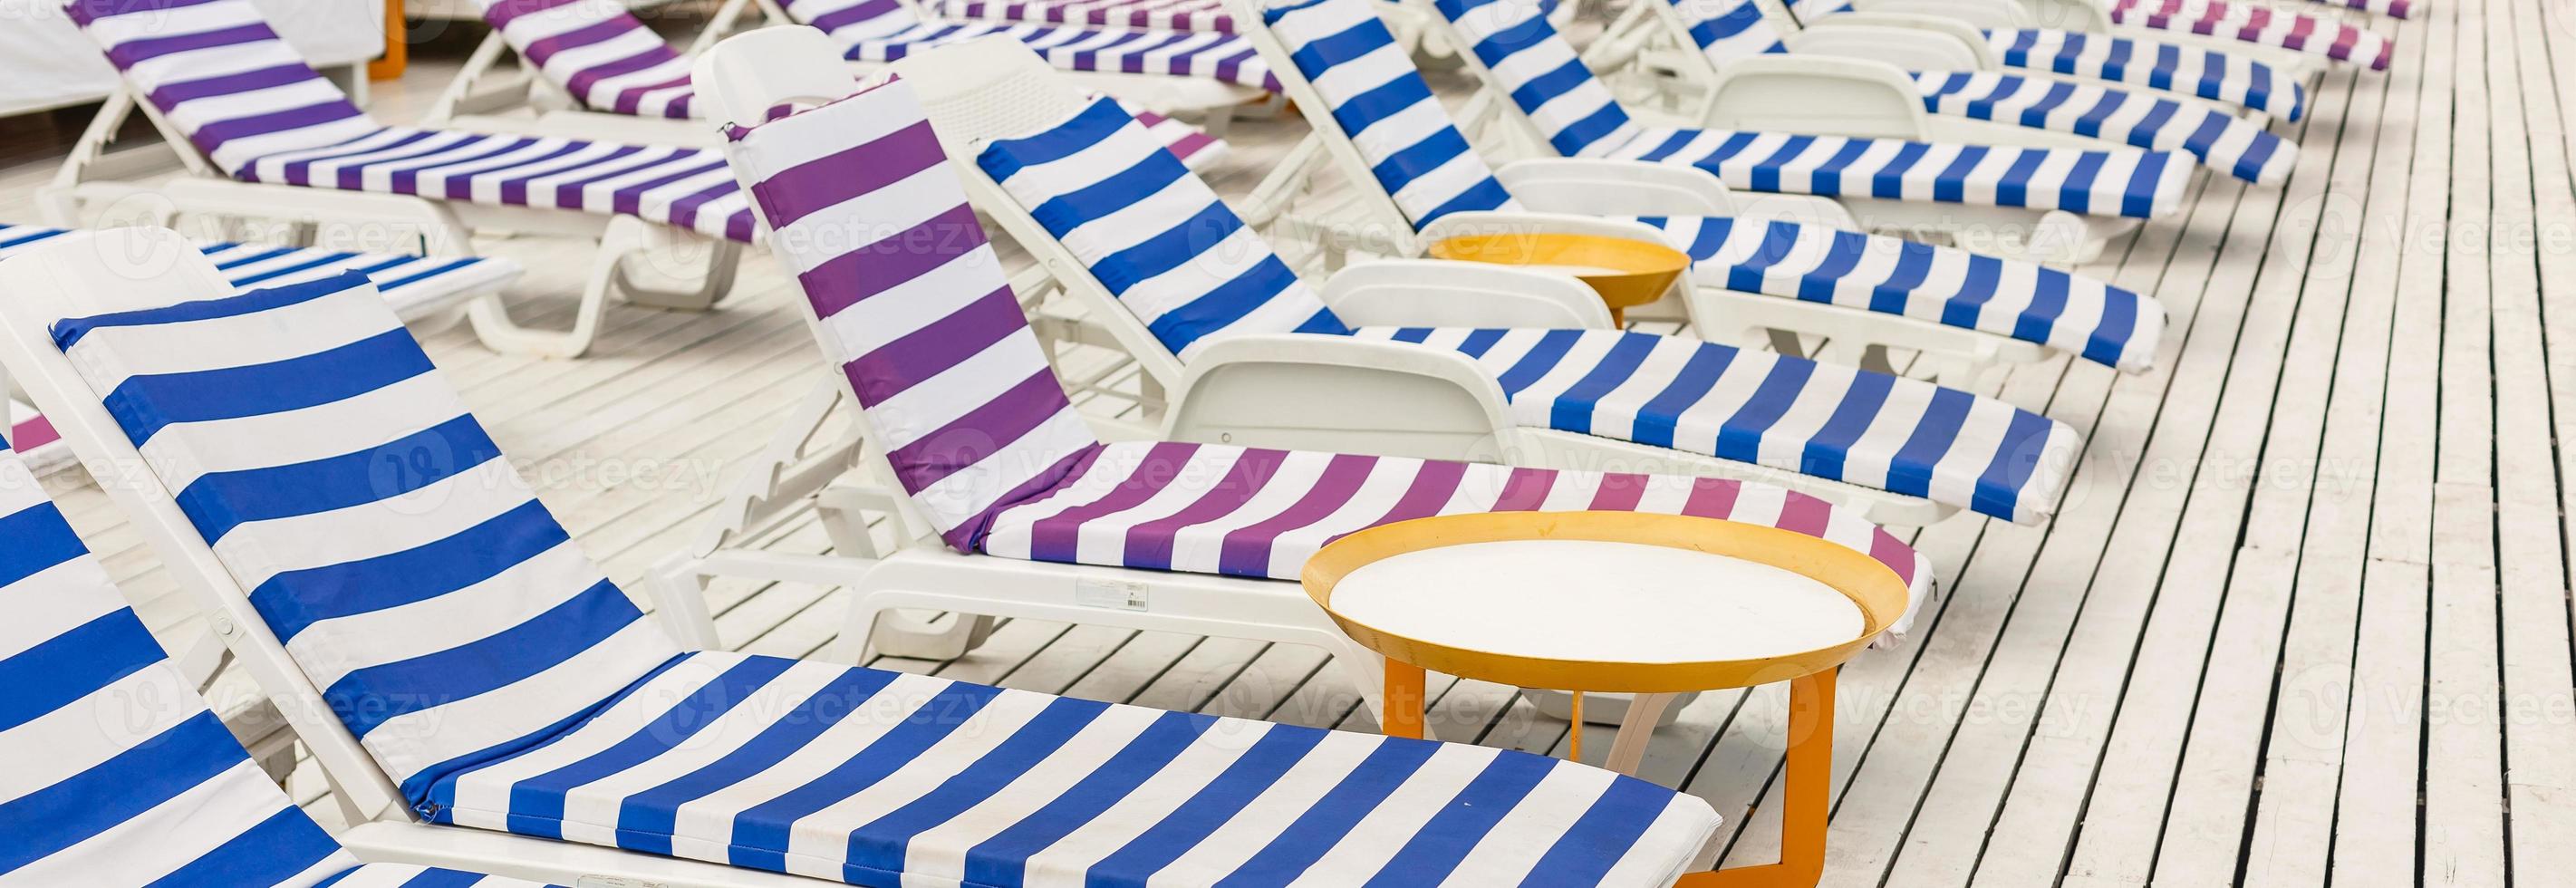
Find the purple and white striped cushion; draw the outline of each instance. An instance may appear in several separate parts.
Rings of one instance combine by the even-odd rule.
[[[757,128],[732,127],[732,161],[776,229],[771,246],[799,273],[828,359],[842,365],[878,443],[891,451],[899,478],[953,546],[997,555],[1106,565],[1282,577],[1327,537],[1410,516],[1418,508],[1469,510],[1533,507],[1499,493],[1478,499],[1475,490],[1526,489],[1531,479],[1563,480],[1569,499],[1580,484],[1618,492],[1587,494],[1575,508],[1651,508],[1755,521],[1732,503],[1781,502],[1763,522],[1843,543],[1881,560],[1921,591],[1932,575],[1919,556],[1865,522],[1808,497],[1715,479],[1540,472],[1463,464],[1187,445],[1102,445],[1088,433],[1058,388],[915,97],[900,81]],[[1295,476],[1244,472],[1273,459],[1285,465],[1385,466],[1384,483],[1422,491],[1418,498],[1380,501],[1341,471]],[[1186,559],[1154,556],[1154,533],[1175,541],[1212,533],[1221,545],[1259,551],[1260,557]],[[1113,532],[1117,545],[1069,548],[1051,544],[1048,527],[1073,527],[1077,540]],[[1152,518],[1143,531],[1119,516]]]
[[[1091,457],[1100,444],[1064,395],[936,138],[908,87],[881,87],[752,128],[729,126],[730,158],[772,227],[772,248],[796,275],[821,323],[816,329],[829,359],[842,365],[862,410],[872,444],[884,448],[902,485],[937,531],[956,548],[972,550],[991,512],[1053,486]]]
[[[1599,510],[1691,515],[1775,527],[1831,541],[1871,556],[1908,581],[1922,602],[1931,578],[1927,561],[1877,526],[1813,497],[1774,487],[1723,479],[1519,468],[1488,464],[1166,442],[1122,442],[1107,445],[1078,473],[1049,493],[1001,511],[985,544],[989,554],[1040,561],[1106,565],[1260,578],[1295,579],[1308,558],[1329,541],[1366,528],[1423,517],[1486,512]]]
[[[276,152],[328,146],[363,137],[380,129],[337,86],[322,78],[264,22],[258,10],[245,0],[74,0],[66,10],[121,72],[128,87],[158,110],[226,173],[236,172],[252,158]]]
[[[2238,4],[2214,0],[2115,0],[2110,5],[2110,17],[2116,23],[2158,30],[2212,35],[2338,61],[2367,64],[2373,70],[2386,70],[2393,55],[2394,45],[2387,36],[2360,27],[2303,14],[2283,12],[2255,3]]]
[[[129,87],[153,104],[228,174],[244,181],[405,194],[476,203],[570,209],[628,215],[717,237],[749,242],[754,233],[753,214],[715,151],[380,126],[358,111],[337,88],[317,75],[264,23],[248,0],[75,0],[71,14],[123,74]]]
[[[615,0],[479,0],[484,18],[542,75],[592,110],[651,117],[691,118],[690,62],[672,50],[660,35],[647,28]]]
[[[755,236],[755,221],[747,199],[726,172],[721,154],[711,149],[632,145],[545,137],[383,127],[362,138],[330,146],[266,154],[251,159],[235,176],[245,181],[402,194],[479,203],[626,214],[715,237],[748,242]]]
[[[988,22],[963,23],[925,20],[897,0],[782,0],[784,11],[793,20],[822,30],[844,43],[849,60],[884,64],[937,47],[1001,33],[1019,39],[1057,69],[1208,78],[1276,93],[1280,86],[1251,42],[1233,34],[1132,29],[1094,29],[1078,26],[1018,25]]]
[[[1087,26],[1235,34],[1234,22],[1220,0],[939,0],[937,11],[947,18],[969,21],[1082,25]]]

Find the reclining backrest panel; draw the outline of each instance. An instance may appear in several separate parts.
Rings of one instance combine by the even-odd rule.
[[[1539,5],[1509,0],[1431,0],[1439,14],[1452,24],[1475,57],[1492,74],[1492,87],[1523,111],[1560,154],[1570,157],[1596,156],[1638,137],[1642,129],[1554,27]]]
[[[661,36],[646,27],[618,0],[479,0],[485,20],[543,75],[584,105],[597,110],[684,119],[690,116],[689,61],[670,48]]]
[[[0,708],[0,882],[65,885],[219,884],[308,886],[356,864],[249,759],[131,611],[17,456],[0,443],[0,686],[10,689]]]
[[[1109,99],[1100,99],[1046,130],[1023,137],[987,140],[978,152],[977,163],[1041,225],[1063,243],[1168,349],[1187,359],[1214,342],[1232,336],[1297,332],[1347,334],[1351,331],[1218,196],[1168,152],[1152,134]]]
[[[1728,60],[1785,51],[1782,30],[1771,21],[1763,0],[1667,0],[1685,25],[1694,44],[1711,59]]]
[[[338,145],[381,130],[336,86],[318,74],[268,26],[249,0],[71,0],[68,13],[122,73],[127,87],[155,108],[228,175],[263,154]]]
[[[1268,28],[1290,54],[1294,64],[1328,104],[1331,116],[1370,167],[1370,171],[1417,229],[1453,212],[1518,209],[1515,202],[1452,120],[1377,13],[1378,0],[1274,0],[1261,11]]]
[[[541,742],[676,656],[679,650],[574,545],[361,274],[206,301],[59,322],[55,340],[261,616],[335,712],[411,800],[439,776]]]
[[[899,81],[754,127],[728,127],[733,168],[772,227],[771,248],[795,274],[808,300],[827,359],[842,367],[863,414],[870,441],[885,452],[900,482],[944,539],[961,550],[974,551],[995,511],[1050,489],[1091,457],[1100,444],[1066,398],[916,97]]]

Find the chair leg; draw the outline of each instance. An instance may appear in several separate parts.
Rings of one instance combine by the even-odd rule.
[[[1780,863],[1689,873],[1676,882],[1676,888],[1812,888],[1822,880],[1830,803],[1833,713],[1837,669],[1829,669],[1791,681],[1790,715],[1782,810],[1782,843]]]
[[[698,570],[694,559],[674,558],[648,574],[644,581],[645,591],[656,607],[656,612],[670,636],[684,645],[702,650],[721,650],[721,645],[706,598],[708,576]]]

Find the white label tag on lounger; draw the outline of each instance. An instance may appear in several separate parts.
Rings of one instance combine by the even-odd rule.
[[[1076,580],[1075,602],[1083,606],[1118,610],[1145,611],[1150,609],[1148,585],[1140,581],[1084,578]]]
[[[576,882],[577,888],[670,888],[671,883],[612,876],[587,875],[579,878]]]

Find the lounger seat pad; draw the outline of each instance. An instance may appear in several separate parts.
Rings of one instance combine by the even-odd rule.
[[[1516,468],[1489,464],[1168,442],[1116,442],[1098,447],[1063,481],[998,511],[976,545],[987,554],[1031,560],[1294,580],[1308,557],[1329,541],[1369,527],[1422,517],[1502,511],[1608,510],[1691,515],[1782,528],[1840,544],[1878,560],[1910,585],[1917,603],[1931,598],[1929,564],[1879,528],[1813,497],[1773,487],[1720,479]]]
[[[2179,93],[2256,110],[2282,120],[2296,121],[2305,115],[2305,86],[2264,63],[2217,51],[2118,36],[2051,29],[2003,29],[1984,32],[1988,43],[2004,66],[2081,77]]]
[[[436,821],[878,886],[1066,886],[1351,885],[1665,885],[1688,865],[1719,822],[1705,801],[1631,778],[1531,754],[1092,702],[881,670],[722,652],[685,653],[548,742],[438,782],[428,802]]]
[[[547,137],[388,127],[342,144],[257,156],[235,173],[242,181],[410,195],[490,205],[569,209],[630,215],[715,237],[747,242],[755,235],[755,218],[717,150],[636,145]]]
[[[1235,32],[1234,23],[1220,0],[939,0],[937,10],[948,18],[967,21],[1056,24],[1230,34]]]
[[[2009,72],[1973,70],[1910,71],[1928,112],[2100,139],[2142,149],[2188,152],[2209,168],[2253,182],[2273,184],[2286,177],[2296,151],[2261,127],[2221,109],[2180,103],[2151,93]],[[1695,45],[1721,70],[1742,60],[1790,52],[1763,1],[1753,0],[1732,7],[1674,0],[1672,6],[1682,18]]]
[[[2071,429],[2005,403],[1917,380],[1688,339],[1618,331],[1363,328],[1357,336],[1423,343],[1466,353],[1499,381],[1521,426],[1586,434],[1717,457],[1954,504],[2006,520],[2033,521],[2047,513],[2081,445]]]
[[[2273,185],[2285,180],[2296,159],[2296,147],[2260,126],[2215,108],[2192,106],[2144,93],[2001,72],[1912,72],[1929,112],[2110,140],[2138,148],[2189,153],[2208,168],[2252,183]]]
[[[1435,7],[1453,25],[1488,72],[1491,86],[1514,103],[1560,155],[1689,164],[1714,173],[1730,187],[1758,191],[1987,205],[2138,218],[2156,218],[2178,209],[2190,176],[2190,161],[2169,153],[2131,149],[2024,148],[1662,126],[1633,118],[1538,10],[1503,0],[1437,0]]]
[[[1792,222],[1721,217],[1638,217],[1635,221],[1666,231],[1668,242],[1693,258],[1692,277],[1697,285],[1865,309],[2042,344],[2132,373],[2152,367],[2164,323],[2162,306],[2139,294],[2087,277],[2025,261],[2006,260],[1949,247]]]
[[[366,275],[396,315],[411,321],[466,297],[495,291],[517,279],[524,270],[511,259],[491,257],[425,257],[406,254],[358,252],[219,242],[197,245],[237,288],[251,289],[309,282],[353,271]],[[71,232],[60,228],[0,223],[0,259]]]
[[[2155,30],[2210,35],[2336,61],[2365,64],[2374,70],[2385,70],[2390,63],[2395,45],[2385,35],[2354,25],[2303,14],[2282,11],[2255,3],[2236,4],[2217,0],[2114,0],[2108,9],[2112,22]]]
[[[1958,203],[2149,219],[2178,210],[2192,169],[2189,161],[2165,152],[2007,147],[1673,127],[1633,126],[1633,135],[1611,144],[1598,143],[1580,155],[1692,165],[1715,174],[1730,187],[1756,191]]]

